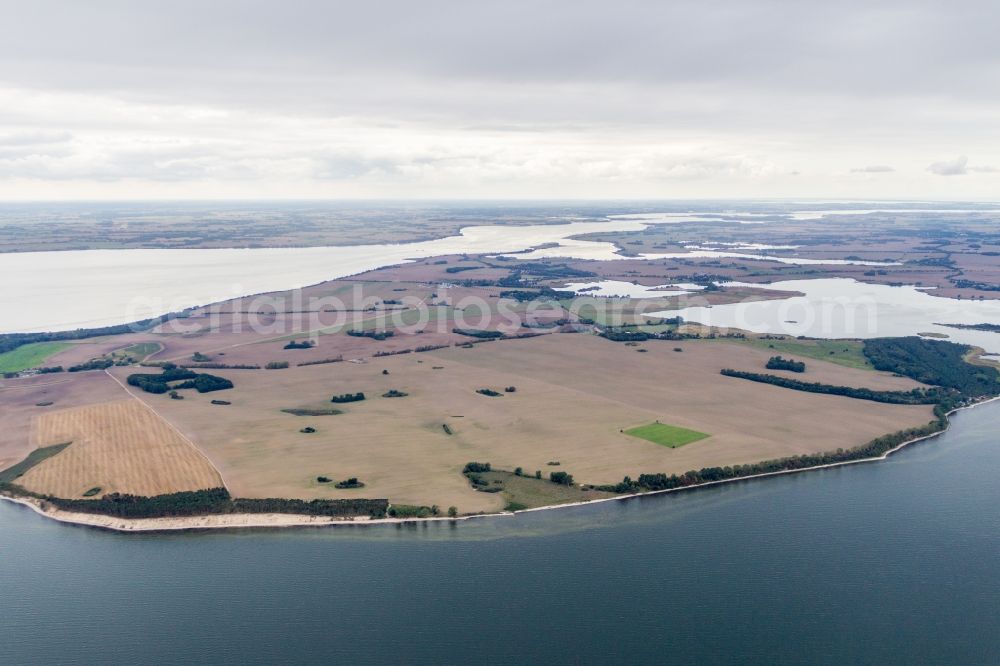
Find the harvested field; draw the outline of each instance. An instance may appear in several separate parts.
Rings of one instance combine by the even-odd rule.
[[[89,372],[42,375],[13,380],[0,380],[0,456],[0,470],[23,460],[36,446],[32,439],[32,423],[35,417],[42,414],[71,407],[123,399],[128,395],[121,386],[103,372]]]
[[[69,498],[81,497],[91,488],[101,487],[103,493],[119,492],[140,495],[153,495],[223,486],[221,477],[202,454],[152,411],[135,399],[119,401],[56,411],[39,416],[36,421],[35,439],[39,448],[71,441],[66,449],[33,467],[18,480],[19,484],[35,492]]]
[[[707,466],[735,464],[858,445],[883,434],[930,421],[931,407],[890,405],[753,384],[720,376],[720,368],[760,369],[771,353],[721,341],[648,342],[646,354],[635,354],[633,348],[584,334],[551,335],[349,363],[292,368],[281,372],[220,371],[237,385],[225,395],[233,404],[221,411],[201,395],[177,402],[164,396],[138,395],[197,443],[224,475],[235,495],[251,497],[352,497],[360,491],[338,490],[315,481],[317,476],[364,479],[363,495],[405,504],[455,506],[462,512],[502,509],[503,497],[474,491],[460,472],[468,460],[491,462],[496,469],[548,470],[545,463],[554,459],[580,483],[606,484],[645,472],[682,472]],[[914,381],[811,359],[807,373],[811,381],[885,389],[909,389]],[[675,450],[626,435],[621,430],[658,421],[713,435]],[[370,399],[338,406],[344,413],[324,421],[318,432],[305,437],[298,433],[303,421],[281,409],[329,405],[331,395],[361,391]],[[485,386],[498,390],[511,385],[518,389],[500,399],[486,399],[475,391]],[[392,387],[410,394],[404,400],[378,397]],[[824,414],[822,427],[816,424],[816,414]],[[128,370],[117,368],[111,371],[120,377]]]

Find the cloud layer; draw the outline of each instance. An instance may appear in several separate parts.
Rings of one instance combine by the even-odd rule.
[[[0,195],[8,198],[267,197],[700,197],[789,196],[989,198],[999,182],[986,164],[1000,164],[997,119],[1000,115],[1000,57],[991,30],[1000,12],[992,2],[781,2],[777,0],[646,2],[382,2],[59,2],[8,2],[0,28]]]

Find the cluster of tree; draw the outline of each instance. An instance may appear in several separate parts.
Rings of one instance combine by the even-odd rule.
[[[293,339],[282,348],[287,350],[296,349],[309,349],[313,347],[314,343],[309,340],[304,340],[301,342],[297,342]]]
[[[58,366],[41,367],[36,369],[37,374],[44,374],[59,373],[64,371],[63,366]]]
[[[866,340],[864,344],[864,354],[876,369],[886,371],[909,377],[923,383],[932,384],[957,390],[967,397],[982,397],[1000,393],[1000,372],[993,367],[970,364],[965,359],[972,347],[944,341],[911,336],[898,338],[881,338]]]
[[[30,333],[13,333],[0,335],[0,353],[11,351],[23,345],[38,342],[66,341],[146,331],[175,318],[184,318],[190,315],[188,310],[180,312],[169,313],[162,316],[119,325],[85,329],[77,329],[70,331]]]
[[[572,278],[595,277],[596,273],[571,267],[564,263],[522,262],[515,267],[517,272],[548,279],[563,278]]]
[[[264,368],[269,370],[276,369],[287,369],[290,365],[288,361],[270,361],[265,364]]]
[[[951,268],[955,268],[955,261],[949,255],[944,257],[927,257],[916,259],[907,260],[906,263],[910,265],[925,266]]]
[[[909,391],[881,391],[865,388],[859,388],[818,383],[804,382],[780,376],[740,371],[726,368],[721,370],[721,375],[740,378],[806,392],[836,395],[891,404],[937,404],[948,392],[938,388],[916,388]]]
[[[573,476],[565,471],[560,471],[550,473],[550,480],[554,483],[561,485],[571,486],[574,482]]]
[[[136,373],[128,376],[127,383],[149,393],[160,394],[173,390],[177,390],[193,388],[201,393],[230,389],[234,386],[230,380],[205,373],[197,373],[189,369],[180,368],[172,364],[165,364],[160,374]]]
[[[71,366],[68,369],[69,372],[76,372],[98,370],[103,370],[109,368],[115,364],[114,360],[109,358],[96,358],[83,363]]]
[[[199,351],[195,351],[191,358],[191,362],[202,363],[211,362],[211,357],[204,354]]]
[[[476,393],[491,397],[495,397],[502,396],[502,394],[492,389],[487,388],[476,389]]]
[[[972,281],[967,279],[956,279],[952,281],[956,288],[965,289],[974,289],[980,291],[1000,291],[1000,285],[976,281]]]
[[[365,337],[381,341],[393,336],[394,332],[393,331],[359,330],[348,330],[347,334],[354,337]]]
[[[480,339],[496,339],[504,337],[503,333],[499,331],[495,331],[463,328],[456,327],[451,330],[454,333]]]
[[[538,300],[550,300],[571,299],[576,296],[575,292],[556,290],[549,287],[541,287],[536,290],[504,290],[500,292],[500,298],[512,299],[520,302],[524,302]]]
[[[364,392],[358,392],[356,393],[347,393],[338,395],[334,395],[331,399],[331,402],[336,403],[346,403],[366,400]]]
[[[603,330],[599,333],[600,337],[617,342],[641,342],[649,340],[654,335],[643,331],[633,330],[625,330],[608,328]]]
[[[388,509],[388,515],[397,518],[426,518],[440,515],[440,509],[437,505],[427,506],[421,506],[397,504],[392,504]]]
[[[204,393],[230,389],[234,387],[233,382],[228,379],[205,373],[200,373],[194,378],[174,385],[172,389],[187,389],[192,388],[200,393]]]
[[[211,362],[209,363],[199,363],[195,365],[189,364],[181,364],[180,367],[187,368],[220,369],[248,369],[252,370],[261,369],[261,366],[252,364],[229,364],[217,362]]]
[[[386,398],[390,398],[407,397],[408,393],[395,389],[391,389],[382,395],[382,397]]]
[[[799,361],[795,361],[791,359],[786,359],[779,355],[770,357],[766,364],[766,369],[777,370],[785,370],[803,374],[806,368],[806,363]]]
[[[466,271],[482,269],[484,266],[452,266],[445,269],[447,273],[452,274]]]
[[[364,482],[360,482],[356,477],[352,477],[340,481],[335,484],[335,488],[342,489],[352,489],[361,488],[365,486]]]
[[[491,493],[500,492],[503,488],[502,481],[498,480],[491,482],[482,475],[492,470],[490,463],[468,462],[463,469],[463,474],[468,478],[474,489],[478,491]]]

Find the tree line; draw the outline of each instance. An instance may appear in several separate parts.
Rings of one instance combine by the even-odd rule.
[[[814,393],[836,395],[890,404],[937,404],[948,391],[938,388],[915,388],[909,391],[882,391],[865,388],[859,388],[801,381],[781,376],[741,371],[725,368],[720,371],[723,376],[735,377],[795,390]]]
[[[262,499],[248,498],[232,498],[226,488],[216,488],[194,491],[189,491],[153,496],[143,496],[115,493],[107,494],[98,499],[69,499],[34,493],[12,483],[0,484],[0,489],[15,495],[43,500],[60,509],[73,512],[106,515],[122,518],[148,518],[197,516],[217,514],[250,513],[276,513],[339,517],[368,516],[375,518],[385,517],[388,507],[388,501],[384,499],[320,499],[310,500],[271,498]]]

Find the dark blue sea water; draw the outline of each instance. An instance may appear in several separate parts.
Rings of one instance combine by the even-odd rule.
[[[449,525],[161,535],[122,535],[57,524],[18,506],[0,502],[0,664],[503,663],[693,663],[998,663],[1000,649],[1000,402],[958,414],[946,436],[909,448],[887,461],[643,499]]]

